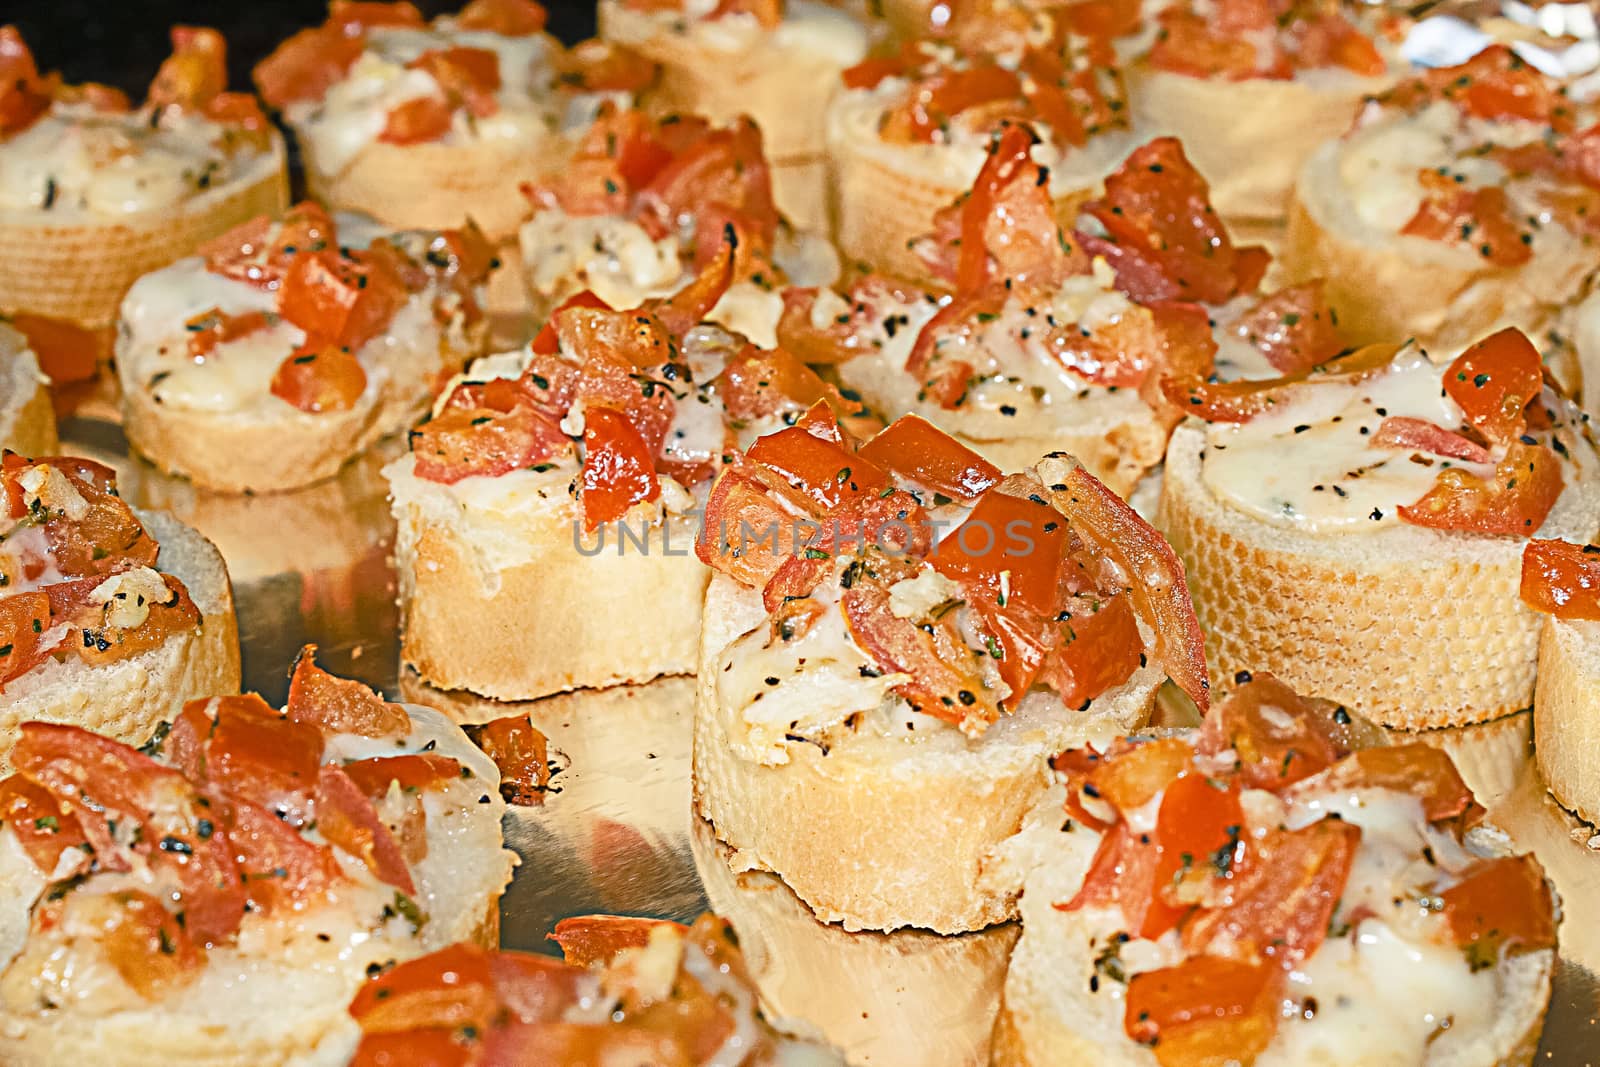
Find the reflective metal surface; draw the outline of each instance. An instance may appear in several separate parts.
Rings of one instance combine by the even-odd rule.
[[[168,507],[217,542],[234,574],[247,685],[275,701],[284,698],[288,663],[302,642],[316,642],[327,668],[363,679],[396,697],[439,706],[468,722],[526,711],[547,735],[559,769],[542,806],[513,810],[505,832],[523,860],[502,906],[505,944],[545,951],[544,934],[564,915],[599,911],[688,919],[709,906],[732,920],[769,1005],[776,1014],[807,1021],[861,1065],[983,1064],[1007,955],[1018,933],[1014,925],[953,939],[924,933],[854,934],[818,924],[781,881],[770,875],[731,872],[707,826],[690,812],[689,756],[693,687],[685,678],[510,706],[436,691],[398,674],[394,580],[387,557],[392,528],[379,471],[387,456],[367,457],[327,484],[280,496],[224,497],[204,493],[128,457],[119,428],[92,405],[62,427],[65,447],[101,458],[121,470],[127,496],[138,505]],[[1424,735],[1453,752],[1475,793],[1518,845],[1536,850],[1563,895],[1562,958],[1538,1063],[1572,1067],[1600,1063],[1600,839],[1549,800],[1532,764],[1528,713],[1482,727]],[[1165,721],[1182,721],[1182,707],[1163,707]]]

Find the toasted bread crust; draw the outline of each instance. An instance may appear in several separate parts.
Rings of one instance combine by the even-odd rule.
[[[202,193],[176,208],[155,209],[121,217],[62,223],[34,211],[0,211],[0,310],[24,310],[98,329],[114,325],[123,295],[137,278],[192,253],[200,243],[258,215],[280,213],[287,205],[289,191],[282,138],[273,132],[270,151],[237,178]]]
[[[417,506],[396,500],[398,531],[396,550],[402,609],[402,662],[414,668],[424,681],[444,689],[462,689],[500,700],[532,699],[573,689],[649,681],[657,676],[693,673],[707,571],[693,555],[695,529],[689,519],[673,520],[665,553],[657,540],[648,554],[632,547],[619,555],[612,540],[599,555],[580,555],[573,542],[577,510],[564,507],[530,522],[523,533],[526,561],[486,571],[465,529],[431,520]]]
[[[1392,79],[1348,76],[1331,85],[1312,85],[1303,80],[1252,79],[1240,81],[1198,78],[1152,68],[1145,59],[1129,64],[1126,75],[1135,124],[1151,133],[1178,136],[1188,156],[1210,185],[1212,204],[1225,219],[1259,222],[1284,218],[1293,185],[1302,165],[1322,143],[1346,131],[1364,96],[1383,90]]]
[[[848,930],[891,930],[913,926],[948,934],[977,930],[1015,917],[1018,886],[982,877],[995,847],[1015,833],[1049,783],[1049,757],[1094,732],[1134,730],[1148,718],[1160,678],[1153,666],[1141,669],[1127,684],[1102,697],[1090,712],[1065,711],[1024,736],[1020,730],[1003,742],[988,738],[955,750],[929,746],[885,756],[886,746],[838,745],[826,752],[813,745],[793,746],[788,764],[770,767],[733,754],[725,724],[714,666],[728,642],[764,618],[759,595],[718,574],[707,590],[693,757],[696,809],[713,824],[717,837],[736,849],[735,866],[773,870],[823,922],[839,922]]]
[[[1200,478],[1203,427],[1193,420],[1177,428],[1168,451],[1158,524],[1185,563],[1213,669],[1223,679],[1240,670],[1268,668],[1299,692],[1335,700],[1386,726],[1420,729],[1480,722],[1528,707],[1532,699],[1540,618],[1518,600],[1523,539],[1483,537],[1404,526],[1366,535],[1319,537],[1268,525],[1213,498]],[[1600,522],[1600,480],[1592,464],[1580,483],[1569,485],[1539,535],[1585,541]]]
[[[428,409],[435,381],[456,372],[481,353],[488,331],[488,319],[481,318],[453,341],[449,330],[441,332],[437,352],[403,344],[397,352],[386,354],[389,372],[374,386],[371,382],[355,408],[342,412],[308,413],[277,404],[269,417],[189,410],[156,402],[152,391],[121,367],[124,429],[131,445],[154,464],[204,487],[225,492],[276,492],[307,486],[335,476],[345,464],[383,438],[415,423]]]
[[[1600,823],[1600,778],[1594,771],[1600,748],[1600,658],[1600,624],[1546,619],[1539,647],[1538,680],[1534,704],[1535,759],[1551,793],[1560,804],[1591,824]]]
[[[87,667],[75,660],[44,665],[8,685],[0,706],[0,773],[10,772],[9,754],[24,721],[67,722],[132,744],[145,741],[160,721],[173,719],[186,701],[198,697],[239,692],[240,656],[231,585],[222,558],[208,540],[164,512],[139,512],[139,518],[161,546],[157,568],[181,579],[202,616],[200,627],[175,635],[156,648],[104,666]]]
[[[1516,326],[1539,338],[1561,308],[1579,296],[1584,279],[1593,270],[1593,251],[1576,239],[1558,241],[1552,232],[1550,249],[1536,248],[1533,260],[1519,268],[1495,268],[1474,251],[1418,237],[1377,233],[1349,215],[1337,190],[1340,140],[1329,140],[1307,158],[1290,197],[1282,266],[1290,283],[1323,278],[1325,298],[1337,314],[1342,337],[1353,344],[1373,343],[1408,337],[1447,348],[1460,347],[1497,328]]]

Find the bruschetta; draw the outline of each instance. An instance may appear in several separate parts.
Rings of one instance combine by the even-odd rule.
[[[709,913],[687,926],[663,920],[604,915],[578,916],[561,921],[549,937],[560,944],[565,960],[517,952],[489,952],[470,944],[452,946],[376,975],[350,1002],[352,1053],[330,1042],[327,1062],[363,1067],[426,1061],[439,1067],[490,1067],[497,1064],[671,1064],[683,1067],[843,1067],[844,1059],[826,1046],[786,1034],[764,1015],[731,926]]]
[[[311,194],[333,209],[361,212],[397,228],[455,229],[473,221],[495,242],[511,237],[527,210],[517,188],[549,165],[571,130],[582,128],[602,98],[628,99],[654,77],[653,65],[628,51],[592,41],[569,50],[543,31],[546,11],[531,0],[472,0],[459,13],[426,22],[414,4],[331,0],[325,24],[293,34],[254,70],[263,100],[280,112],[298,141]]]
[[[1212,188],[1219,213],[1232,222],[1282,222],[1292,189],[1305,160],[1321,143],[1345,132],[1365,97],[1387,89],[1407,66],[1383,30],[1384,20],[1398,18],[1338,0],[1178,0],[1160,7],[1151,17],[1159,28],[1149,52],[1129,65],[1127,75],[1134,122],[1143,130],[1179,138]]]
[[[846,262],[914,281],[931,282],[923,261],[911,252],[911,241],[933,229],[934,214],[972,187],[1000,121],[1020,119],[1035,124],[1041,137],[1030,153],[1046,175],[1049,194],[1066,216],[1097,191],[1102,180],[1133,147],[1126,96],[1107,41],[1071,35],[1064,19],[1046,21],[1047,40],[1009,33],[987,42],[980,23],[969,35],[949,41],[912,42],[893,55],[870,58],[844,72],[842,88],[827,111],[827,140],[833,232]]]
[[[1207,187],[1175,140],[1163,137],[1134,150],[1104,182],[1104,194],[1088,202],[1074,224],[1057,222],[1029,126],[1005,125],[998,132],[972,190],[938,212],[932,232],[912,244],[942,288],[928,289],[870,274],[845,291],[789,289],[774,335],[777,343],[811,363],[832,364],[840,382],[876,411],[918,413],[1004,469],[1025,467],[1051,451],[1071,451],[1096,476],[1124,497],[1162,459],[1170,431],[1186,414],[1159,389],[1160,379],[1174,374],[1272,375],[1336,355],[1341,345],[1315,285],[1263,295],[1258,286],[1269,259],[1261,248],[1236,246],[1212,212]]]
[[[457,728],[431,709],[390,704],[364,686],[320,671],[308,647],[295,664],[286,708],[276,710],[255,694],[193,699],[140,749],[70,725],[26,722],[11,756],[15,772],[0,784],[0,878],[8,888],[3,909],[4,970],[0,972],[0,1049],[7,1063],[44,1065],[99,1061],[145,1066],[183,1061],[242,1065],[299,1063],[345,1020],[344,1005],[369,975],[450,944],[497,942],[499,901],[516,857],[502,847],[497,769]]]
[[[1198,730],[1123,739],[1106,748],[1069,749],[1054,760],[1060,785],[1022,839],[1031,868],[1023,895],[1023,932],[1007,976],[994,1062],[1009,1067],[1083,1062],[1118,1067],[1197,1067],[1225,1062],[1250,1067],[1292,1064],[1490,1067],[1531,1062],[1542,1029],[1555,961],[1557,902],[1538,860],[1503,849],[1447,755],[1423,743],[1356,748],[1352,716],[1330,702],[1302,698],[1264,673],[1241,681]]]
[[[283,209],[288,193],[283,144],[252,96],[226,91],[225,43],[215,30],[179,26],[172,31],[174,52],[157,73],[144,104],[135,110],[122,92],[102,85],[65,86],[57,74],[41,74],[18,31],[0,26],[0,219],[0,312],[27,312],[100,330],[112,326],[123,293],[137,277],[191,253],[198,244],[257,214]]]
[[[210,693],[236,691],[240,680],[239,648],[230,581],[218,551],[198,533],[161,512],[135,512],[118,496],[114,472],[93,461],[75,458],[29,459],[7,452],[0,467],[7,502],[0,543],[0,768],[24,721],[41,721],[85,727],[123,740],[142,740],[159,720],[172,717],[185,701]]]
[[[46,378],[26,336],[0,320],[0,447],[25,455],[50,455],[56,451],[58,443],[55,416]]]
[[[1175,431],[1168,451],[1158,522],[1190,569],[1196,607],[1208,632],[1213,666],[1224,673],[1268,662],[1296,689],[1341,703],[1385,725],[1415,729],[1480,722],[1530,706],[1541,618],[1515,599],[1523,546],[1534,536],[1586,542],[1600,524],[1600,465],[1583,414],[1542,375],[1538,352],[1521,332],[1508,328],[1477,342],[1444,367],[1433,363],[1414,345],[1369,346],[1309,372],[1249,383],[1166,382],[1171,395],[1195,415]]]
[[[771,330],[782,304],[776,291],[784,284],[831,284],[839,274],[838,257],[824,236],[794,229],[779,212],[774,198],[774,170],[767,157],[761,132],[746,118],[721,127],[695,116],[648,117],[645,112],[605,107],[568,159],[527,190],[534,212],[519,232],[523,271],[534,322],[544,322],[554,307],[585,290],[614,308],[626,308],[678,292],[720,254],[730,226],[736,238],[733,283],[708,316],[770,348],[775,344]]]
[[[703,0],[600,0],[598,15],[601,37],[636,51],[661,65],[660,80],[647,95],[652,110],[664,113],[698,114],[723,124],[748,116],[762,130],[772,162],[774,192],[780,209],[802,226],[819,229],[825,225],[825,115],[842,71],[860,62],[879,33],[865,6],[815,0],[736,0],[732,3],[708,3]]]
[[[386,469],[399,530],[396,547],[403,615],[401,658],[431,684],[505,700],[528,699],[565,690],[693,672],[706,571],[693,554],[704,488],[728,456],[760,434],[796,420],[814,404],[852,416],[860,410],[798,361],[780,351],[759,350],[737,335],[698,323],[726,292],[734,270],[734,246],[728,242],[696,281],[672,297],[626,311],[613,311],[591,295],[560,309],[528,346],[479,361],[440,394],[431,419],[411,433],[411,451]],[[645,603],[649,612],[624,610]]]
[[[400,430],[426,411],[433,387],[482,352],[488,326],[479,303],[494,253],[478,230],[388,231],[355,216],[333,217],[307,201],[279,218],[261,216],[206,243],[199,253],[136,281],[123,302],[117,346],[117,371],[122,386],[124,427],[132,446],[154,463],[208,488],[232,492],[289,490],[326,479],[380,438]]]
[[[1013,833],[1043,787],[1045,760],[1065,743],[1136,728],[1149,716],[1157,686],[1168,676],[1204,707],[1208,684],[1201,640],[1180,563],[1160,536],[1075,460],[1061,453],[1011,477],[916,416],[906,416],[857,449],[830,420],[819,418],[760,439],[713,485],[698,553],[716,573],[706,595],[695,725],[694,780],[697,806],[743,868],[767,868],[781,877],[820,919],[852,930],[920,927],[947,934],[975,930],[1016,917],[1016,887],[983,883],[979,877],[995,845]]]
[[[1600,741],[1600,678],[1594,651],[1600,640],[1600,547],[1539,538],[1528,543],[1523,555],[1520,594],[1523,605],[1546,616],[1540,643],[1534,705],[1535,756],[1542,776],[1557,801],[1590,823],[1600,823],[1600,790],[1593,778],[1594,748]]]
[[[1515,326],[1538,338],[1562,308],[1576,299],[1594,266],[1600,180],[1584,162],[1587,144],[1600,143],[1600,125],[1552,80],[1498,44],[1458,66],[1424,72],[1366,105],[1348,132],[1323,144],[1307,159],[1297,179],[1284,248],[1284,268],[1291,279],[1323,277],[1342,326],[1359,342],[1377,342],[1409,337],[1456,348],[1498,327]]]

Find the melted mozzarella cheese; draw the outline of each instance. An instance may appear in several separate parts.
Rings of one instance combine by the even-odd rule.
[[[1400,358],[1390,371],[1361,382],[1330,381],[1310,382],[1296,388],[1288,400],[1246,422],[1209,424],[1201,476],[1212,495],[1273,524],[1319,532],[1366,530],[1398,522],[1397,506],[1413,504],[1432,487],[1441,469],[1458,466],[1481,476],[1492,474],[1494,467],[1429,456],[1427,464],[1412,460],[1413,451],[1374,447],[1370,441],[1386,417],[1415,417],[1452,430],[1462,423],[1461,409],[1441,391],[1441,369],[1419,354]]]

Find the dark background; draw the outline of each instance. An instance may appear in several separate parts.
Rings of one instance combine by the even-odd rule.
[[[68,82],[99,81],[125,89],[136,102],[141,99],[161,60],[171,51],[167,31],[174,24],[208,25],[222,31],[229,43],[230,89],[249,89],[249,70],[294,30],[322,22],[328,9],[325,0],[235,0],[227,4],[197,0],[0,0],[0,23],[15,23],[34,53],[41,70],[60,70]],[[553,0],[545,5],[550,15],[550,30],[568,43],[594,34],[594,6],[591,0]],[[459,9],[467,0],[413,0],[427,17]]]

